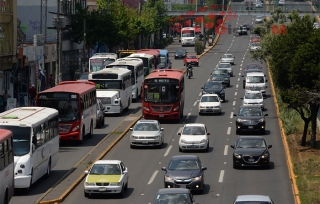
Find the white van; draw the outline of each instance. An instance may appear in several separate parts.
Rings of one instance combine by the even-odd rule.
[[[266,93],[266,87],[267,89],[266,82],[267,82],[266,75],[262,72],[250,72],[252,73],[248,73],[245,80],[244,87],[245,89],[253,91],[260,91],[265,97]]]

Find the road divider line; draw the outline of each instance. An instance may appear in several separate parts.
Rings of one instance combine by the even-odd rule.
[[[223,181],[224,174],[224,170],[221,170],[219,178],[219,183],[222,183]]]
[[[201,91],[198,96],[201,96],[202,95]]]
[[[196,106],[197,102],[196,100],[193,105],[194,106]]]
[[[172,145],[170,145],[166,151],[164,155],[165,158],[169,153],[172,147]]]
[[[227,134],[228,135],[230,135],[231,131],[231,127],[228,127]]]
[[[238,81],[240,81],[240,78],[238,78]]]
[[[231,112],[230,117],[230,118],[234,118],[233,117],[234,112]]]
[[[233,101],[233,106],[235,106],[236,102],[237,101]]]
[[[235,97],[237,94],[237,92],[235,92]]]
[[[188,113],[186,119],[190,119],[189,118],[191,114],[192,113]]]
[[[156,176],[159,171],[157,169],[152,175],[148,182],[148,186],[149,185],[152,183]]]
[[[225,145],[224,154],[226,156],[228,152],[228,145]]]
[[[239,86],[239,84],[237,84],[236,87],[237,89]]]
[[[239,73],[239,77],[241,75],[240,71]]]

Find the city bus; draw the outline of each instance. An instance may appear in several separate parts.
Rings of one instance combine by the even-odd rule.
[[[142,103],[143,115],[144,119],[169,120],[180,120],[183,116],[184,102],[185,98],[184,81],[184,74],[182,70],[176,69],[159,69],[151,72],[145,79],[143,85]]]
[[[89,74],[89,81],[94,82],[96,86],[97,98],[100,99],[104,107],[104,114],[112,114],[121,113],[126,110],[128,110],[132,100],[132,91],[131,74],[131,70],[122,68],[105,68],[105,69]]]
[[[195,28],[193,27],[185,27],[181,29],[181,39],[180,39],[182,46],[190,45],[194,46],[195,44]]]
[[[105,67],[108,68],[113,68],[111,67],[118,68],[123,68],[131,70],[131,76],[132,94],[132,98],[133,100],[137,100],[140,96],[141,98],[142,90],[142,84],[144,79],[143,60],[138,58],[119,58],[121,59],[117,59],[116,62],[110,64]]]
[[[155,69],[154,56],[149,54],[141,53],[135,53],[130,55],[126,58],[138,58],[143,60],[144,75],[145,77],[149,75],[151,72],[151,71]]]
[[[141,49],[136,52],[138,53],[142,53],[149,54],[154,56],[154,64],[156,70],[157,68],[157,67],[160,62],[160,51],[157,49]]]
[[[8,204],[12,197],[14,192],[14,162],[13,143],[13,135],[11,131],[3,129],[0,129],[0,204]]]
[[[97,111],[96,88],[95,84],[88,81],[81,80],[79,81],[65,81],[61,82],[56,86],[45,90],[37,94],[36,99],[36,105],[42,107],[48,107],[53,108],[59,111],[59,126],[60,140],[63,141],[67,140],[74,141],[83,142],[87,135],[90,139],[93,135],[93,130],[96,126]]]
[[[117,55],[114,53],[95,53],[89,60],[89,73],[91,72],[95,72],[100,70],[104,68],[105,68],[105,66],[111,63],[115,62],[116,58],[117,60]]]
[[[118,53],[118,58],[124,58],[128,56],[137,52],[137,50],[119,50]]]
[[[0,129],[10,130],[13,135],[13,144],[7,144],[11,149],[13,145],[14,163],[14,187],[18,189],[24,189],[28,191],[33,183],[34,183],[43,176],[49,177],[51,170],[57,163],[59,158],[59,132],[58,127],[59,120],[58,111],[52,108],[42,107],[22,107],[8,110],[0,114]]]
[[[168,50],[161,50],[163,49],[159,50],[160,52],[160,63],[159,63],[157,68],[160,69],[170,69],[172,68],[172,64],[169,58],[169,55]]]

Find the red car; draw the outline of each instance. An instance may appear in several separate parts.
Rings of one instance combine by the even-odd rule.
[[[190,64],[194,66],[199,66],[199,60],[196,55],[191,54],[187,54],[184,59],[183,62],[184,62],[184,66],[188,66]]]
[[[262,41],[261,40],[261,38],[259,37],[252,37],[251,39],[251,43],[258,42]]]

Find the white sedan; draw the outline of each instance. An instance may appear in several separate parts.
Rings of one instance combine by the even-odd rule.
[[[207,131],[205,124],[198,123],[194,123],[192,124],[188,124],[184,125],[183,130],[177,134],[180,135],[179,144],[179,152],[181,152],[185,150],[203,150],[207,152],[209,151],[209,139],[208,135],[211,135]]]
[[[263,17],[261,16],[256,16],[255,21],[255,23],[263,23]]]
[[[221,58],[221,63],[229,63],[233,65],[234,65],[234,58],[232,54],[224,54]]]
[[[257,51],[261,49],[260,43],[258,42],[253,42],[255,43],[251,43],[250,48],[250,52],[252,52]]]
[[[224,100],[221,100],[219,96],[216,94],[203,94],[199,102],[199,115],[206,113],[216,113],[221,114],[222,109],[221,106],[221,102]]]

